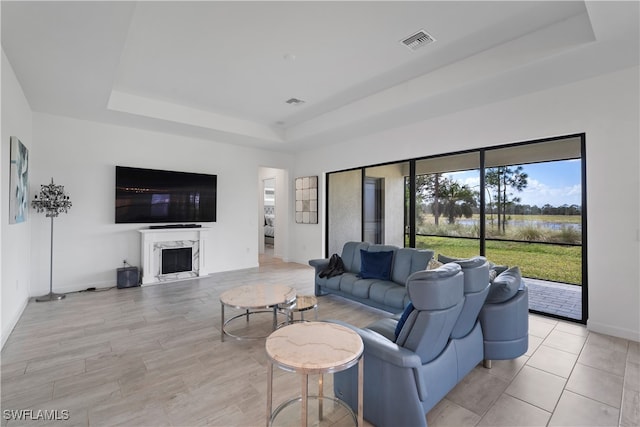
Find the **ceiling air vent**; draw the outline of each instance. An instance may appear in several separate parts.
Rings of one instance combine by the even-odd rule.
[[[423,30],[421,30],[401,41],[401,43],[411,50],[415,51],[422,46],[434,42],[435,40],[434,38]]]
[[[286,104],[295,105],[299,105],[304,103],[305,101],[295,98],[291,98],[284,102],[288,103]]]

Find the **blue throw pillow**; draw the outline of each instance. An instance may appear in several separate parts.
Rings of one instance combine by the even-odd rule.
[[[413,303],[409,302],[401,316],[397,324],[395,331],[395,337],[397,341],[397,339],[407,319],[411,313],[414,309]]]
[[[370,252],[362,249],[360,250],[361,256],[361,267],[359,277],[363,279],[371,279],[390,280],[393,255],[393,251],[386,251]]]

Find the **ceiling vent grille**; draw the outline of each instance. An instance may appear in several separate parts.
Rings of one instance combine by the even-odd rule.
[[[299,105],[304,103],[305,101],[295,98],[291,98],[284,102],[288,103],[286,104],[295,105]]]
[[[401,41],[401,43],[411,50],[414,51],[423,46],[431,43],[436,40],[430,35],[423,30],[421,30]]]

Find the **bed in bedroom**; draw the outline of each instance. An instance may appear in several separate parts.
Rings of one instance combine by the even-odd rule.
[[[265,244],[272,245],[274,244],[275,232],[275,206],[264,206],[264,234]]]

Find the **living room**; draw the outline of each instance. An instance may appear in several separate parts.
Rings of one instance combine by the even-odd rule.
[[[58,70],[44,54],[63,55],[62,43],[44,31],[36,41],[40,47],[35,52],[27,42],[14,26],[29,34],[37,34],[38,20],[32,14],[7,26],[7,2],[3,2],[2,109],[2,183],[2,341],[3,347],[32,298],[49,292],[50,221],[32,210],[25,222],[9,225],[9,182],[8,163],[10,136],[18,137],[29,151],[29,179],[31,196],[53,178],[67,190],[74,204],[68,213],[56,218],[53,264],[54,291],[77,292],[92,287],[99,289],[115,286],[116,270],[125,258],[131,265],[140,265],[140,229],[146,226],[114,224],[114,171],[116,165],[217,174],[218,221],[208,224],[214,244],[209,254],[214,274],[256,268],[259,263],[260,198],[262,194],[260,169],[264,167],[287,171],[288,182],[282,183],[290,207],[285,229],[278,230],[283,261],[306,265],[309,259],[324,257],[324,219],[315,224],[296,224],[293,218],[293,179],[300,176],[319,176],[319,195],[324,193],[323,176],[328,172],[398,160],[584,132],[586,136],[588,223],[589,318],[587,330],[638,342],[640,338],[639,223],[640,212],[639,153],[638,5],[634,2],[583,4],[594,31],[592,41],[578,43],[561,55],[550,55],[529,64],[529,71],[540,78],[532,83],[515,72],[519,66],[475,80],[461,81],[440,95],[433,87],[411,87],[427,99],[423,104],[415,101],[383,109],[384,102],[369,98],[370,104],[349,104],[354,111],[330,111],[306,125],[293,126],[289,134],[305,136],[289,143],[232,132],[230,127],[214,130],[151,116],[142,118],[105,108],[110,92],[94,93],[93,79],[113,82],[130,20],[117,20],[118,47],[104,50],[103,62],[86,69]],[[93,104],[74,106],[70,101],[81,92],[93,95]],[[474,70],[472,61],[448,71]],[[40,56],[42,64],[36,77],[32,61]],[[101,22],[89,10],[84,23]],[[477,92],[480,85],[492,88],[492,96]],[[403,85],[388,95],[408,92]],[[70,81],[76,83],[74,91],[66,91]],[[96,68],[103,70],[101,75],[91,74]],[[580,64],[578,72],[568,66]],[[98,120],[94,110],[103,112]],[[324,212],[321,197],[319,212]]]

